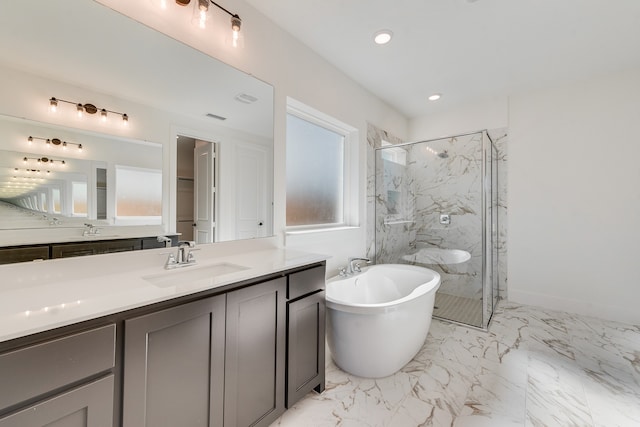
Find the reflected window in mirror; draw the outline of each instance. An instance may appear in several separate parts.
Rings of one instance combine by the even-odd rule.
[[[136,224],[160,224],[162,212],[162,171],[157,169],[147,169],[115,165],[115,180],[116,184],[115,193],[115,225],[125,224],[129,225]]]

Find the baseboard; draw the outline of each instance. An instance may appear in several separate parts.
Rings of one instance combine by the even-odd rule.
[[[640,325],[640,311],[627,309],[617,306],[609,306],[586,301],[563,298],[551,295],[534,293],[511,288],[508,289],[508,301],[521,304],[535,306],[582,315],[631,324]]]

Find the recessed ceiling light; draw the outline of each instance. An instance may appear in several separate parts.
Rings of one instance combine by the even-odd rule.
[[[429,99],[427,100],[434,101],[439,100],[441,98],[441,94],[435,93],[437,94],[433,94],[427,98]]]
[[[390,30],[381,30],[374,33],[374,42],[377,44],[382,45],[388,43],[391,39],[394,33]]]

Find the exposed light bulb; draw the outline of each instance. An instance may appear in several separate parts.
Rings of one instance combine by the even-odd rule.
[[[128,126],[128,116],[127,114],[123,114],[122,117],[123,124],[124,126]]]
[[[50,103],[49,108],[50,112],[54,113],[57,111],[58,101],[55,97],[51,97],[53,98],[50,98]]]
[[[241,34],[240,34],[242,22],[238,15],[233,15],[231,18],[231,30],[232,28],[231,43],[232,47],[237,48],[241,46]]]
[[[192,20],[193,24],[198,26],[199,28],[204,29],[206,28],[208,17],[209,4],[209,0],[197,0],[195,3],[194,15]]]
[[[28,140],[29,145],[32,145],[33,141],[33,137],[31,135],[30,137],[29,135]]]
[[[101,115],[101,120],[102,122],[106,122],[107,120],[107,111],[104,109],[102,109],[100,113]]]
[[[78,148],[80,152],[81,151],[83,150],[82,144],[79,144]]]

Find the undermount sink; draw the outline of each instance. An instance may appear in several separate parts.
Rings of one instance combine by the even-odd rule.
[[[166,287],[199,283],[211,280],[224,275],[234,273],[248,269],[248,267],[229,263],[219,263],[206,266],[190,266],[153,275],[141,277],[146,281],[158,287]]]

